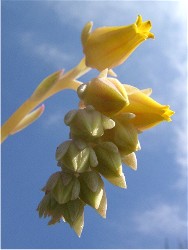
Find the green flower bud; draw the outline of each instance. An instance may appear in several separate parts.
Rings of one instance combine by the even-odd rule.
[[[45,216],[43,217],[50,216],[52,217],[48,224],[50,225],[52,224],[56,224],[54,223],[59,222],[63,215],[62,206],[63,205],[58,204],[56,200],[53,197],[51,193],[47,193],[49,194],[45,194],[45,195],[39,204],[37,208],[37,210],[39,213],[39,217]]]
[[[84,206],[85,206],[84,202],[79,199],[77,199],[73,201],[69,201],[68,203],[64,204],[62,208],[64,220],[72,227],[79,237],[80,237],[84,226]]]
[[[66,174],[63,174],[58,180],[56,185],[53,189],[52,192],[52,194],[56,200],[59,204],[63,204],[71,200],[76,200],[74,199],[78,198],[80,190],[80,186],[79,182],[76,177],[73,177],[71,181],[66,185],[65,183],[64,185],[64,179],[66,179]]]
[[[67,141],[59,145],[56,151],[56,160],[58,161],[58,165],[60,166],[64,165],[67,168],[73,171],[80,173],[88,170],[90,166],[90,147],[87,146],[83,141],[79,140],[76,140],[72,141]]]
[[[129,104],[127,94],[123,86],[117,79],[113,78],[108,78],[107,75],[108,70],[105,70],[101,72],[101,73],[98,77],[91,80],[88,84],[84,84],[79,86],[77,92],[79,97],[84,101],[85,105],[91,105],[95,107],[98,111],[106,115],[111,116],[115,114],[121,110],[123,108]]]
[[[110,132],[110,133],[107,131],[106,130],[102,140],[112,141],[118,148],[121,154],[126,155],[127,155],[135,151],[139,150],[138,132],[131,120],[134,116],[133,114],[126,113],[115,116],[114,119],[116,125],[115,126]]]
[[[98,162],[98,166],[97,164],[96,170],[100,172],[105,178],[113,184],[123,188],[127,187],[126,186],[125,179],[123,174],[122,171],[121,157],[117,147],[116,146],[116,145],[111,142],[104,142],[97,145],[96,145],[94,149],[97,156]]]
[[[100,205],[103,196],[104,188],[104,184],[99,174],[93,171],[89,171],[91,172],[87,172],[80,174],[79,178],[80,184],[80,198],[86,203],[96,209],[98,209]]]
[[[78,180],[73,174],[60,172],[57,172],[51,176],[47,182],[45,187],[43,189],[46,193],[51,192],[56,201],[60,204],[63,204],[71,200],[74,200],[78,198],[80,190],[80,184]]]
[[[95,110],[92,106],[87,106],[85,109],[73,110],[67,113],[64,119],[65,124],[69,126],[70,126],[71,135],[74,135],[90,141],[92,138],[96,138],[100,137],[104,134],[104,130],[113,128],[115,125],[114,121],[107,117],[103,115],[99,112]]]
[[[37,210],[39,212],[39,216],[42,217],[51,216],[51,220],[48,223],[49,226],[58,222],[62,219],[66,222],[72,227],[79,237],[80,237],[81,234],[83,229],[84,223],[84,202],[79,199],[76,199],[65,204],[58,204],[54,198],[53,197],[51,193],[49,193],[44,196],[42,200],[39,204]]]

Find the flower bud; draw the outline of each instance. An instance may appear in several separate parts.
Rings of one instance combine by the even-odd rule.
[[[63,205],[58,204],[56,200],[54,198],[51,193],[47,193],[43,198],[39,204],[37,208],[37,210],[39,213],[39,217],[45,216],[43,217],[45,218],[46,216],[50,216],[52,217],[48,224],[50,225],[59,222],[63,215],[62,206]]]
[[[113,78],[109,78],[105,76],[104,72],[101,72],[102,75],[100,75],[96,78],[92,79],[88,84],[84,84],[79,86],[77,91],[78,95],[84,102],[85,106],[87,105],[91,105],[97,110],[105,115],[110,116],[114,115],[118,112],[123,108],[129,104],[129,101],[124,87],[123,86],[117,79]],[[105,71],[106,73],[107,75],[107,71]]]
[[[84,226],[84,206],[85,206],[84,202],[79,199],[77,199],[73,201],[69,201],[68,203],[62,205],[63,216],[66,223],[67,222],[72,227],[79,237],[80,237]]]
[[[51,192],[56,201],[60,204],[63,204],[71,200],[74,200],[78,198],[80,191],[80,184],[78,180],[73,174],[62,172],[57,172],[51,176],[47,182],[45,187],[43,189],[46,193]]]
[[[104,142],[97,145],[96,145],[94,149],[97,156],[98,162],[98,166],[97,164],[96,170],[102,174],[107,180],[113,184],[118,186],[124,188],[126,187],[125,178],[122,172],[122,168],[121,159],[118,149],[115,144],[114,144],[111,142]]]
[[[85,204],[80,199],[76,199],[72,201],[70,201],[64,204],[60,204],[56,201],[51,193],[49,193],[44,196],[42,200],[39,204],[37,210],[39,212],[39,216],[42,217],[51,216],[51,220],[48,223],[49,226],[58,222],[62,219],[66,222],[72,227],[79,237],[80,237],[81,234],[83,229],[84,223],[84,206]]]
[[[134,116],[133,114],[126,113],[118,115],[112,118],[114,119],[116,125],[115,126],[110,132],[110,134],[107,130],[102,138],[107,141],[112,141],[118,148],[121,154],[126,155],[138,150],[139,149],[138,132],[136,128],[132,123],[132,118],[134,118]]]
[[[88,23],[84,28],[82,34],[82,39],[83,51],[85,55],[86,59],[86,65],[89,67],[95,68],[101,71],[107,68],[111,69],[123,63],[130,55],[141,43],[149,38],[154,38],[154,35],[150,31],[152,26],[150,21],[143,22],[141,16],[139,15],[135,23],[131,25],[127,26],[123,26],[105,27],[97,28],[91,33],[92,23]]]
[[[64,165],[67,168],[71,170],[79,173],[87,171],[89,169],[91,161],[90,152],[90,147],[87,146],[83,141],[79,140],[77,140],[72,141],[67,141],[58,146],[57,150],[56,151],[56,159],[58,162],[59,167]]]
[[[81,190],[80,188],[80,198],[86,203],[96,209],[98,209],[100,205],[103,196],[104,188],[104,184],[99,174],[93,171],[89,171],[91,172],[87,172],[80,174],[79,178]]]
[[[87,106],[86,108],[82,109],[69,111],[65,116],[64,120],[66,125],[70,126],[71,136],[76,136],[85,140],[89,140],[90,141],[93,139],[101,137],[104,133],[104,130],[113,128],[115,125],[114,121],[107,117],[103,115],[99,112],[95,110],[92,106]]]

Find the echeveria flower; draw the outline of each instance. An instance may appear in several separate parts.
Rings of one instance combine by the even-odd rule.
[[[88,23],[84,28],[81,36],[85,58],[74,68],[64,74],[60,71],[56,72],[45,79],[38,87],[33,94],[3,126],[3,141],[9,135],[17,132],[29,125],[41,115],[45,106],[40,106],[37,110],[31,111],[44,100],[63,89],[68,88],[76,90],[80,99],[79,108],[69,111],[65,116],[64,121],[66,125],[70,127],[69,140],[60,144],[57,148],[55,157],[60,170],[51,176],[42,190],[45,194],[37,209],[40,217],[47,216],[51,217],[49,224],[54,224],[62,220],[68,223],[80,237],[84,224],[84,208],[87,204],[104,218],[106,218],[107,200],[103,178],[104,178],[112,184],[121,188],[127,188],[126,180],[123,170],[123,163],[135,171],[137,168],[137,161],[135,152],[141,149],[139,141],[139,133],[152,127],[164,121],[171,121],[171,117],[174,113],[168,105],[162,105],[150,97],[151,89],[140,90],[130,85],[123,84],[116,78],[117,76],[112,69],[117,66],[123,63],[136,48],[144,41],[155,36],[150,31],[152,26],[150,21],[143,22],[140,15],[134,24],[127,26],[101,27],[91,32],[92,22]],[[99,75],[86,83],[75,80],[92,68],[95,68],[101,71]],[[114,77],[108,77],[109,74]]]
[[[88,23],[83,30],[82,35],[83,52],[84,52],[86,59],[86,65],[89,67],[95,68],[101,71],[107,68],[111,69],[123,63],[138,46],[144,41],[150,38],[154,38],[154,35],[150,31],[152,27],[151,22],[147,21],[143,22],[141,16],[139,15],[135,23],[131,25],[127,26],[100,27],[91,32],[92,23]]]
[[[136,114],[135,115],[135,116],[132,120],[132,122],[138,130],[142,131],[150,128],[154,126],[155,126],[163,121],[171,121],[171,117],[174,113],[174,111],[170,110],[170,106],[168,105],[162,105],[154,100],[143,91],[140,90],[132,86],[128,85],[124,85],[125,88],[128,95],[129,103],[129,105],[125,107],[121,110],[121,113],[127,112]]]

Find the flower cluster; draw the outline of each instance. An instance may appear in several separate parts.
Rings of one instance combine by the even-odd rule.
[[[30,97],[5,123],[2,128],[2,142],[9,136],[20,131],[28,126],[42,115],[44,108],[44,104],[35,109],[43,101],[62,90],[68,88],[76,90],[80,100],[78,109],[69,111],[65,116],[64,121],[66,125],[70,127],[70,138],[58,146],[56,152],[56,160],[60,170],[51,176],[42,190],[45,194],[37,209],[40,217],[47,216],[51,217],[49,224],[54,224],[62,219],[66,222],[74,229],[79,237],[82,232],[84,224],[84,208],[87,204],[103,217],[106,218],[107,201],[103,178],[104,178],[112,184],[121,188],[127,187],[123,171],[122,164],[124,163],[133,170],[137,170],[137,161],[135,152],[141,149],[138,137],[140,133],[157,125],[163,121],[171,121],[171,117],[174,113],[168,105],[161,105],[150,97],[151,89],[140,90],[130,85],[123,84],[118,80],[113,68],[123,63],[130,55],[141,43],[150,38],[154,38],[154,36],[150,31],[152,27],[150,21],[143,22],[141,16],[139,16],[134,24],[127,26],[101,27],[91,32],[92,22],[87,23],[82,31],[81,38],[83,48],[83,52],[85,56],[77,66],[64,74],[63,70],[58,71],[49,76],[42,81]],[[92,68],[99,70],[100,72],[99,76],[84,84],[76,80],[87,72]]]
[[[74,229],[76,233],[80,236],[84,225],[84,206],[88,205],[95,209],[102,217],[106,217],[107,201],[102,176],[111,183],[122,188],[127,188],[124,174],[122,168],[122,162],[136,171],[137,165],[135,151],[140,150],[140,144],[138,138],[138,133],[154,126],[162,121],[170,121],[170,117],[173,113],[168,106],[161,105],[149,97],[151,89],[140,90],[132,86],[122,84],[115,78],[107,77],[108,68],[100,73],[98,77],[85,84],[80,85],[77,90],[78,95],[80,99],[80,108],[77,110],[71,110],[65,116],[64,121],[66,125],[70,127],[70,140],[59,145],[56,151],[56,159],[61,170],[51,176],[43,189],[45,195],[38,207],[39,215],[49,216],[53,217],[48,224],[54,224],[62,218],[66,222]]]

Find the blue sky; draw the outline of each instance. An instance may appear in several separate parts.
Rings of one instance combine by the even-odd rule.
[[[163,104],[169,104],[176,113],[172,118],[173,122],[160,124],[159,126],[140,135],[140,141],[142,150],[137,153],[138,168],[136,172],[124,166],[128,189],[124,190],[105,182],[108,201],[107,220],[103,219],[88,206],[85,210],[85,225],[82,237],[78,238],[68,225],[62,222],[53,226],[47,226],[48,219],[39,219],[36,208],[43,195],[42,188],[50,175],[58,170],[55,159],[55,151],[57,146],[68,138],[68,129],[63,122],[64,116],[68,111],[77,107],[78,99],[76,93],[70,90],[63,91],[45,102],[46,109],[41,118],[25,130],[7,139],[2,146],[2,173],[1,226],[2,233],[1,240],[1,248],[23,248],[27,249],[36,248],[131,248],[164,248],[165,244],[172,248],[178,248],[182,243],[185,247],[187,239],[187,120],[186,100],[187,96],[186,20],[185,5],[177,1],[48,1],[8,1],[2,1],[2,123],[26,100],[44,77],[62,68],[67,70],[76,65],[83,57],[80,39],[80,33],[85,23],[92,20],[95,27],[107,25],[126,25],[134,22],[138,14],[142,15],[144,20],[151,20],[153,25],[152,31],[155,35],[155,40],[148,40],[137,49],[124,64],[114,69],[120,81],[141,88],[151,87],[153,91],[152,97]],[[79,80],[86,82],[99,73],[94,70]]]

